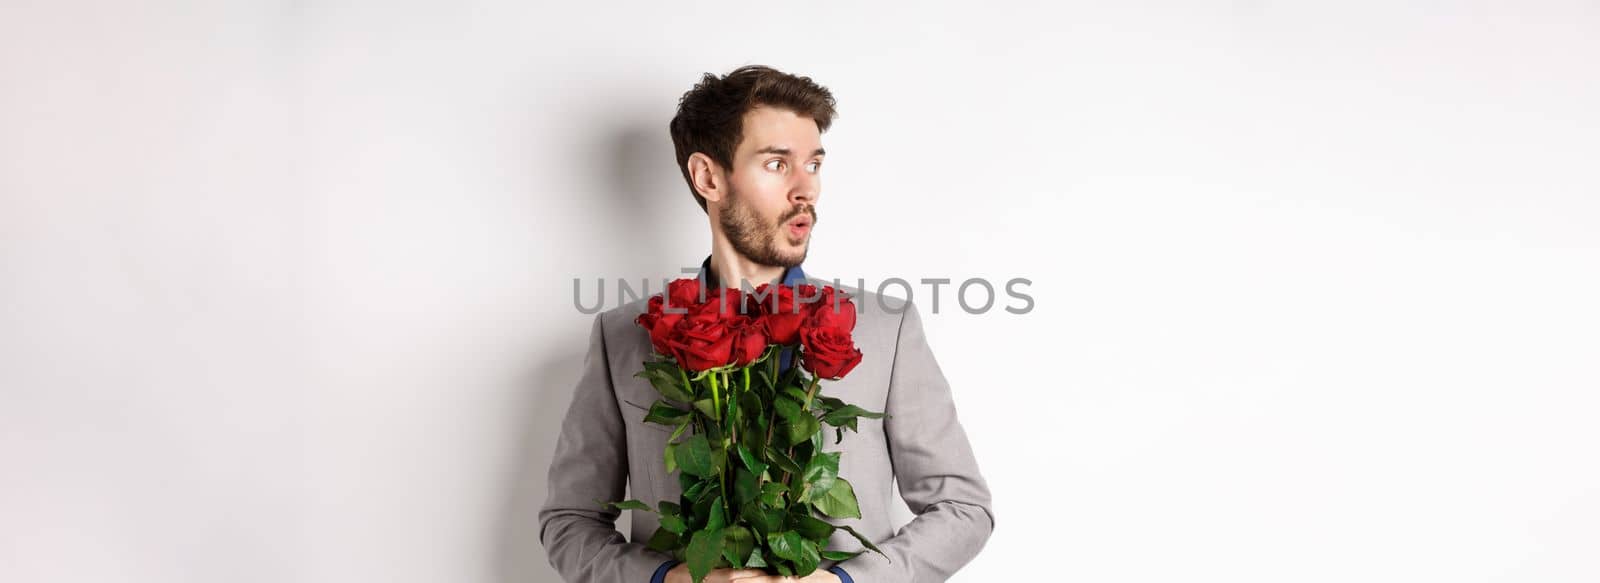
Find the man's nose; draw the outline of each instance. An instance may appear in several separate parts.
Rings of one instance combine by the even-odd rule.
[[[812,174],[807,176],[801,176],[796,184],[790,189],[790,202],[792,205],[807,204],[815,204],[820,192],[820,179]]]

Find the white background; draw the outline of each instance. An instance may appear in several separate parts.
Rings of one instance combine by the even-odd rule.
[[[592,318],[572,308],[572,279],[670,277],[709,252],[708,226],[677,175],[666,127],[678,97],[703,74],[757,62],[814,77],[840,99],[808,273],[828,278],[1031,278],[1032,313],[967,315],[948,301],[924,320],[995,498],[998,530],[956,581],[1032,580],[1113,582],[1600,581],[1600,303],[1600,6],[1593,2],[1076,3],[1043,7],[869,3],[199,2],[6,2],[0,12],[0,581],[553,583],[535,522],[558,424],[571,395]]]

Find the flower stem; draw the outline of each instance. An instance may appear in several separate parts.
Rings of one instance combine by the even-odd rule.
[[[809,406],[818,389],[820,381],[820,377],[813,377],[803,408],[809,411]]]
[[[727,422],[731,439],[734,444],[738,443],[738,428],[736,419],[738,403],[738,387],[727,377],[727,373],[724,373],[724,386],[728,387],[728,401]]]
[[[718,380],[722,373],[713,372],[707,376],[709,380],[713,398],[713,411],[710,422],[721,426],[723,421],[721,411],[719,388]],[[723,493],[728,492],[729,478],[730,472],[728,471],[726,462],[718,470],[718,478],[719,488]],[[723,459],[726,460],[727,447],[720,438],[717,443],[711,443],[712,447],[721,449],[724,454]],[[731,508],[724,493],[724,510],[725,516],[729,516]],[[711,437],[708,431],[707,436]]]
[[[685,371],[680,367],[678,369],[680,373],[680,377],[683,383],[685,391],[685,394],[689,395],[691,402],[688,404],[692,407],[693,403],[692,402],[694,394],[693,387]]]
[[[707,376],[710,380],[710,386],[713,398],[713,411],[715,420],[720,421],[721,415],[720,399],[717,380],[718,374],[712,374]]]

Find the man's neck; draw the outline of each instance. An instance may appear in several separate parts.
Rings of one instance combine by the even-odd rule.
[[[779,284],[786,270],[782,267],[757,264],[729,249],[725,250],[713,250],[710,260],[710,277],[720,287],[739,288],[742,280],[753,288],[765,283]]]

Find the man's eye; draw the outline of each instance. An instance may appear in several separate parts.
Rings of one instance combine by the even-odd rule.
[[[814,162],[809,163],[810,172],[816,173],[820,168],[820,162]]]
[[[778,168],[773,165],[781,165],[784,163],[780,160],[775,160],[777,159],[769,161],[766,165],[769,170],[778,170]]]

